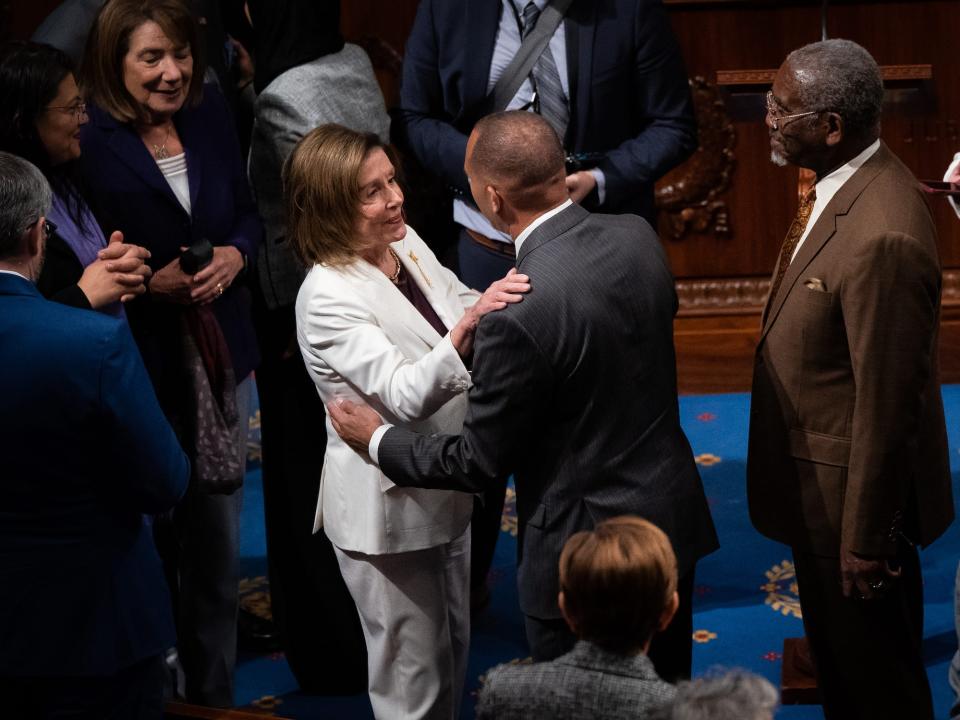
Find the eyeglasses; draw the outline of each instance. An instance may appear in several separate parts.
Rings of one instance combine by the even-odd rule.
[[[75,119],[79,121],[81,117],[87,114],[87,106],[85,102],[81,101],[71,105],[65,106],[50,106],[44,109],[44,111],[48,111],[57,110],[65,113],[74,115]]]
[[[781,130],[790,122],[799,118],[819,114],[824,111],[817,110],[791,114],[783,115],[781,110],[771,90],[766,93],[766,111],[772,121],[772,130]]]
[[[52,221],[44,217],[43,229],[44,227],[45,237],[49,237],[51,235],[56,231],[58,226]],[[39,222],[39,218],[33,221],[24,228],[28,230]]]

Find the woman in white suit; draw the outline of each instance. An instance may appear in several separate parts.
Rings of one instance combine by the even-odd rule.
[[[481,295],[461,284],[405,222],[392,152],[375,136],[332,125],[323,125],[306,135],[293,151],[284,172],[291,243],[309,269],[296,301],[297,337],[306,366],[325,404],[343,399],[364,401],[390,422],[424,432],[457,433],[464,419],[474,332],[482,315],[520,300],[529,287],[526,277],[512,272]],[[368,459],[353,452],[335,433],[327,419],[327,445],[314,529],[322,527],[334,546],[344,579],[358,608],[368,650],[369,694],[377,718],[457,718],[466,669],[469,634],[469,523],[473,498],[463,493],[395,487]]]

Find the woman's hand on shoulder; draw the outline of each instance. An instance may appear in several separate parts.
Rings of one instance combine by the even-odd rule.
[[[451,340],[462,358],[468,357],[472,352],[474,334],[481,318],[488,313],[504,309],[507,305],[522,301],[523,295],[531,289],[528,276],[519,273],[512,267],[503,278],[492,283],[473,306],[469,308],[451,332]]]
[[[108,246],[100,251],[96,260],[85,268],[78,284],[90,303],[91,307],[97,309],[118,301],[127,302],[146,291],[146,282],[153,273],[145,261],[150,257],[149,251],[137,245],[123,244],[123,234],[116,230],[111,236]]]

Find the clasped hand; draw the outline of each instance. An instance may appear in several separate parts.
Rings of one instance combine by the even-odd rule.
[[[369,407],[363,404],[357,405],[348,400],[340,399],[328,404],[327,409],[333,427],[344,442],[355,451],[363,455],[367,454],[371,437],[376,430],[383,422],[379,415]]]
[[[243,267],[243,256],[234,246],[215,246],[213,250],[213,258],[209,264],[193,276],[185,274],[179,265],[179,256],[156,272],[150,284],[151,294],[169,302],[186,305],[195,304],[208,304],[217,299],[231,284]]]
[[[153,273],[145,261],[151,256],[145,248],[136,245],[124,244],[122,232],[116,231],[111,234],[108,245],[99,252],[97,258],[85,268],[77,284],[86,297],[92,308],[97,309],[118,301],[126,302],[145,292],[145,283]]]
[[[451,331],[451,341],[461,358],[468,358],[472,352],[475,333],[481,318],[488,313],[504,309],[507,305],[522,301],[523,295],[531,289],[528,276],[521,274],[514,268],[510,268],[504,277],[492,283],[472,307],[468,309]]]

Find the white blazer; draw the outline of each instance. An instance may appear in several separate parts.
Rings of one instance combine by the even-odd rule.
[[[316,265],[308,272],[296,300],[297,338],[307,368],[325,405],[341,397],[366,403],[390,423],[405,426],[420,433],[459,433],[465,415],[470,376],[447,334],[442,338],[382,272],[363,260],[344,267]],[[473,496],[462,492],[395,487],[366,456],[357,454],[340,439],[326,418],[327,443],[314,528],[322,527],[331,541],[340,549],[371,554],[404,552],[435,546],[456,538],[467,528],[472,510]],[[409,276],[417,283],[444,324],[451,329],[479,296],[442,265],[414,230],[408,227],[405,239],[392,244]]]

